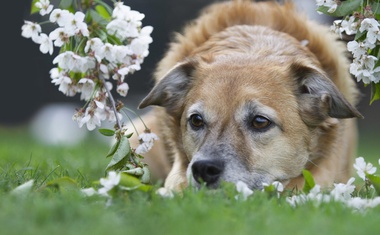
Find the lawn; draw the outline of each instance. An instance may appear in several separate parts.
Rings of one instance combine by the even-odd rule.
[[[235,201],[236,190],[230,186],[217,191],[202,190],[195,192],[187,189],[182,197],[177,196],[172,199],[163,198],[152,192],[133,191],[125,197],[115,199],[110,207],[106,207],[106,199],[98,196],[88,197],[83,196],[78,189],[92,186],[92,182],[104,176],[104,169],[109,160],[104,157],[109,148],[105,144],[91,138],[77,146],[69,147],[49,147],[41,145],[33,141],[26,128],[0,128],[0,234],[145,234],[259,234],[378,234],[380,207],[368,210],[364,213],[355,212],[339,203],[329,203],[316,206],[310,203],[293,209],[283,198],[269,197],[265,193],[257,192],[246,201]],[[365,139],[360,143],[359,154],[375,164],[380,156],[374,156],[378,151],[378,146],[373,146]],[[32,193],[22,196],[15,196],[10,194],[11,189],[31,179],[35,179],[35,188]],[[59,189],[45,186],[50,182],[63,177],[69,177],[77,183],[78,187],[66,187]]]

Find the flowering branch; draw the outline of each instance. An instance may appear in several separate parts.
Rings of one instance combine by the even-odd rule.
[[[341,17],[343,19],[334,21],[331,29],[342,37],[348,38],[347,48],[352,54],[353,60],[350,66],[350,73],[355,76],[358,82],[363,82],[365,86],[371,85],[372,89],[371,99],[370,103],[380,99],[380,42],[379,44],[380,36],[380,3],[377,1],[369,0],[365,1],[359,0],[349,0],[345,1],[335,0],[315,0],[318,7],[317,11],[321,14],[337,17]]]
[[[148,183],[150,174],[146,164],[140,162],[137,158],[151,149],[154,141],[159,138],[149,131],[140,135],[140,145],[135,149],[130,146],[129,139],[132,134],[126,135],[125,127],[121,121],[123,117],[120,111],[124,105],[120,103],[116,103],[111,91],[115,83],[117,93],[124,97],[128,94],[129,87],[125,80],[126,76],[140,70],[145,57],[149,55],[149,45],[152,41],[150,35],[153,29],[151,26],[142,27],[142,20],[146,15],[132,9],[121,1],[114,1],[113,8],[101,0],[62,0],[59,5],[62,8],[56,8],[47,0],[33,0],[31,14],[38,13],[42,16],[48,16],[48,22],[57,27],[48,34],[42,32],[42,23],[26,21],[22,28],[22,37],[30,38],[39,45],[41,53],[53,55],[54,47],[60,48],[59,53],[53,60],[53,64],[57,66],[49,71],[52,83],[58,86],[58,90],[67,96],[74,96],[80,93],[80,99],[86,101],[84,106],[73,115],[73,120],[77,121],[80,128],[86,123],[87,130],[91,131],[101,126],[103,121],[115,122],[115,130],[105,129],[98,129],[103,135],[115,137],[116,141],[107,155],[112,158],[105,170],[124,171],[139,177],[142,183]]]

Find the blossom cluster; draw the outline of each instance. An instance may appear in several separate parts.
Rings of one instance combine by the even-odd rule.
[[[354,196],[356,188],[357,187],[353,184],[356,178],[352,177],[345,183],[347,184],[341,183],[334,184],[333,189],[329,192],[322,192],[321,186],[317,184],[312,188],[308,194],[300,194],[289,197],[286,200],[290,205],[294,207],[307,203],[308,201],[318,205],[322,203],[327,203],[331,201],[340,202],[351,208],[356,210],[361,211],[368,208],[372,208],[380,205],[380,197],[378,196],[370,198],[364,198],[360,196]],[[370,163],[366,163],[363,157],[358,157],[353,165],[356,170],[357,175],[367,183],[367,179],[366,175],[375,175],[377,168]],[[373,184],[369,187],[373,189]],[[380,165],[380,159],[379,162]]]
[[[331,30],[338,34],[342,39],[343,33],[348,38],[347,49],[352,55],[352,62],[350,65],[350,73],[356,78],[357,82],[361,82],[366,85],[370,84],[375,87],[371,102],[380,98],[380,66],[379,56],[380,46],[379,42],[380,38],[380,25],[378,17],[379,13],[379,4],[372,1],[368,1],[354,0],[350,1],[328,0],[316,0],[317,12],[336,17],[341,17],[341,19],[334,21]],[[358,8],[353,10],[356,6]]]
[[[331,13],[335,12],[335,9],[336,11],[338,4],[337,6],[337,1],[335,0],[316,0],[316,5],[319,7],[323,6],[328,8],[328,12]]]
[[[74,114],[73,119],[77,121],[81,128],[85,123],[89,131],[97,127],[101,126],[101,122],[107,120],[111,122],[123,118],[119,110],[115,111],[110,101],[111,91],[116,83],[116,92],[123,97],[127,95],[129,87],[125,80],[126,76],[140,70],[145,57],[149,55],[149,45],[152,41],[151,34],[153,28],[149,26],[142,27],[142,20],[145,16],[120,2],[115,3],[112,13],[109,13],[111,19],[106,24],[101,21],[96,21],[96,17],[90,17],[81,11],[71,12],[65,9],[54,8],[48,0],[40,0],[35,3],[35,7],[39,8],[40,16],[49,15],[48,22],[57,27],[48,34],[42,32],[42,24],[26,21],[22,28],[22,37],[30,38],[36,43],[40,45],[40,51],[45,54],[53,54],[54,46],[60,49],[59,54],[53,59],[53,64],[57,66],[50,71],[52,83],[58,86],[58,90],[67,96],[74,96],[80,92],[80,99],[86,101],[86,105]]]
[[[356,188],[354,184],[355,178],[351,177],[346,183],[335,183],[333,189],[328,192],[322,191],[321,186],[317,184],[307,193],[296,194],[286,198],[286,200],[293,208],[304,204],[308,202],[313,202],[317,207],[323,203],[328,203],[333,201],[342,203],[353,209],[360,211],[368,208],[372,208],[380,205],[380,197],[365,198],[358,196],[354,196]],[[370,163],[366,163],[363,157],[357,157],[353,166],[357,174],[364,182],[368,183],[367,175],[375,175],[377,168]],[[236,189],[238,193],[235,198],[245,200],[250,196],[254,194],[254,191],[249,188],[244,182],[240,181],[236,183]],[[275,192],[278,198],[284,190],[283,186],[280,182],[276,181],[271,184],[263,183],[263,192],[271,193]],[[373,188],[372,184],[369,188]],[[380,158],[379,163],[380,165]]]
[[[139,154],[143,154],[148,152],[149,151],[150,151],[153,146],[154,142],[155,141],[159,139],[157,135],[151,132],[147,129],[144,133],[140,134],[138,138],[139,139],[140,145],[136,148],[135,153]]]
[[[376,19],[372,18],[367,18],[361,19],[360,16],[349,16],[342,20],[335,20],[331,29],[340,34],[345,33],[348,35],[352,35],[357,33],[364,34],[367,36],[360,40],[359,39],[350,41],[347,44],[347,49],[352,53],[353,61],[350,66],[350,73],[356,77],[358,82],[362,81],[365,84],[370,84],[371,82],[378,83],[380,80],[380,67],[375,66],[378,60],[377,55],[372,55],[375,53],[372,53],[377,46],[380,38],[380,34],[379,23]]]

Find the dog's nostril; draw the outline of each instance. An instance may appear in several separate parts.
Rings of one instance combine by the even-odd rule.
[[[193,163],[192,167],[192,171],[194,179],[199,183],[204,182],[208,185],[215,183],[218,180],[224,169],[224,165],[222,161],[201,160]]]

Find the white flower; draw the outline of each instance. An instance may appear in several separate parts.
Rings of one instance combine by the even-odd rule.
[[[294,195],[291,197],[286,198],[286,201],[293,207],[295,207],[299,205],[305,204],[307,201],[308,200],[305,194],[302,194],[298,195]]]
[[[138,154],[143,154],[149,151],[153,146],[155,140],[158,140],[158,138],[156,134],[149,132],[151,131],[146,130],[145,132],[139,135],[139,137],[140,145],[136,148],[135,152]]]
[[[373,174],[376,172],[377,168],[375,167],[370,163],[366,163],[363,157],[357,157],[353,166],[356,169],[358,176],[364,180],[366,179],[366,174]]]
[[[273,186],[274,184],[274,186],[278,193],[279,191],[280,193],[283,192],[284,188],[283,184],[282,183],[278,181],[274,181],[272,184]]]
[[[356,33],[357,31],[358,23],[356,22],[355,21],[356,18],[354,16],[350,16],[348,20],[343,20],[341,23],[341,29],[346,32],[347,35],[352,35]]]
[[[328,12],[331,13],[335,12],[336,8],[337,8],[337,4],[336,0],[316,0],[316,5],[319,6],[329,7]]]
[[[164,198],[173,198],[174,196],[173,192],[169,189],[164,187],[159,188],[156,192],[156,194],[157,194]]]
[[[65,29],[69,31],[69,32],[71,31],[77,33],[82,33],[83,36],[89,36],[89,31],[88,33],[87,25],[84,21],[85,16],[84,13],[78,11],[73,15],[68,15],[68,18],[65,24]]]
[[[367,41],[369,45],[371,45],[372,48],[375,47],[377,42],[380,38],[380,32],[378,27],[377,26],[375,30],[369,30],[367,33],[366,37],[366,41]]]
[[[87,107],[83,118],[79,120],[79,127],[82,127],[85,123],[86,125],[88,130],[92,131],[93,130],[97,127],[95,126],[100,126],[101,124],[101,116],[99,112],[98,110],[97,112],[97,108]]]
[[[52,68],[49,72],[52,80],[57,79],[63,74],[59,71],[59,69],[57,68]],[[54,81],[53,83],[55,83]]]
[[[307,195],[307,200],[314,202],[316,205],[320,205],[323,202],[329,202],[330,200],[330,195],[327,195],[321,192],[321,186],[317,184],[310,190],[310,191]]]
[[[22,27],[22,31],[21,35],[26,38],[32,38],[33,41],[36,42],[36,40],[39,36],[39,34],[42,30],[40,25],[36,23],[29,21],[24,21],[24,25]]]
[[[337,201],[345,201],[351,199],[351,195],[354,191],[355,189],[355,185],[352,185],[355,180],[355,178],[353,177],[348,180],[347,184],[340,183],[336,184],[334,182],[334,188],[330,193],[331,196]]]
[[[110,171],[108,174],[107,178],[102,178],[100,179],[100,183],[103,187],[99,189],[98,188],[98,193],[101,195],[109,197],[110,195],[107,193],[120,183],[121,174],[120,172],[118,173],[114,171]]]
[[[372,71],[374,69],[375,63],[376,63],[378,59],[374,56],[370,55],[364,55],[362,58],[362,62],[363,66],[369,70],[370,71]]]
[[[333,32],[334,32],[340,36],[341,39],[342,37],[342,32],[344,32],[344,30],[341,26],[342,20],[335,20],[334,22],[333,20],[333,24],[330,26],[330,30]]]
[[[58,47],[62,47],[64,44],[68,42],[71,35],[69,35],[65,29],[61,27],[57,28],[51,32],[50,31],[49,38],[54,41],[54,45]]]
[[[53,43],[52,41],[46,34],[42,33],[36,39],[36,43],[40,44],[40,46],[39,48],[41,52],[45,54],[48,53],[51,55],[52,55],[53,51]]]
[[[139,36],[139,29],[142,25],[141,20],[146,16],[137,11],[131,10],[130,7],[126,6],[121,2],[117,2],[119,3],[115,3],[115,7],[112,14],[113,19],[106,27],[108,33],[114,35],[123,41],[127,38],[134,38]]]
[[[380,26],[378,21],[376,19],[372,18],[366,18],[361,22],[359,30],[361,32],[363,32],[364,30],[369,31],[378,31]]]
[[[127,14],[126,14],[124,19],[129,22],[133,23],[133,25],[137,26],[135,27],[140,27],[141,25],[141,20],[144,19],[145,15],[137,11],[133,10],[132,10]]]
[[[241,196],[244,201],[251,195],[253,194],[253,192],[247,185],[247,184],[241,181],[238,181],[236,184],[236,189],[239,194],[240,195],[236,195],[235,198],[236,200],[240,198],[238,197]]]
[[[144,142],[152,142],[156,140],[158,140],[158,136],[156,134],[149,131],[145,131],[145,132],[139,135],[139,140],[142,140]]]
[[[45,15],[50,13],[53,9],[53,5],[51,5],[49,0],[40,0],[40,1],[35,3],[35,6],[38,8],[40,8],[40,15],[44,16]]]
[[[282,183],[278,181],[276,181],[272,182],[270,185],[267,183],[262,183],[263,187],[262,191],[266,191],[268,187],[273,186],[274,189],[277,194],[277,197],[280,197],[280,193],[283,192],[284,188],[284,187]],[[271,191],[271,190],[272,189],[268,190]]]
[[[92,96],[94,91],[95,85],[95,84],[92,79],[87,78],[83,78],[78,81],[79,88],[81,92],[81,95],[80,99],[83,100],[89,100]]]
[[[129,88],[128,84],[126,83],[120,83],[122,84],[118,85],[116,90],[120,95],[125,97],[127,95]]]
[[[120,69],[117,71],[117,75],[116,73],[114,74],[113,79],[118,80],[120,79],[121,82],[123,82],[125,78],[125,76],[129,74],[130,70],[129,67],[124,67]]]
[[[146,26],[144,27],[140,30],[139,38],[138,36],[138,38],[144,42],[144,43],[149,44],[153,42],[153,40],[151,36],[150,36],[153,30],[153,27],[151,26]]]
[[[145,43],[146,42],[142,40],[139,38],[135,38],[137,39],[133,39],[130,45],[131,49],[135,55],[136,55],[141,58],[143,58],[145,57],[149,54],[148,47],[149,49],[149,45]]]
[[[84,112],[83,109],[79,109],[77,112],[76,111],[72,117],[72,120],[78,122],[78,124],[80,123],[84,116]]]
[[[134,27],[128,22],[122,19],[115,19],[108,23],[108,24],[106,27],[107,31],[109,34],[114,35],[122,41],[129,37],[137,37],[138,35],[138,29],[135,27]]]
[[[115,62],[119,63],[123,63],[125,61],[125,57],[129,54],[131,55],[132,54],[129,48],[130,47],[119,45],[114,45],[113,49],[114,57]]]
[[[362,56],[366,55],[368,48],[366,47],[365,46],[363,42],[358,42],[354,40],[352,41],[350,41],[347,43],[347,47],[348,51],[352,52],[354,58],[360,59]]]
[[[73,16],[68,10],[54,9],[50,15],[49,19],[51,23],[56,23],[60,26],[63,27],[70,22],[70,21]]]
[[[88,71],[90,69],[94,69],[96,65],[95,59],[93,57],[85,56],[87,57],[82,57],[78,55],[77,55],[71,51],[66,51],[62,53],[61,53],[53,60],[53,64],[58,64],[59,67],[63,69],[68,70],[75,72],[80,72],[84,73]]]
[[[109,43],[106,43],[100,47],[98,53],[97,51],[97,55],[108,60],[108,61],[113,62],[115,61],[114,47],[115,46]]]
[[[53,64],[58,64],[59,67],[68,71],[69,67],[68,65],[71,59],[72,55],[74,55],[75,54],[71,51],[66,51],[65,52],[58,54],[55,58],[54,57]]]
[[[98,193],[97,192],[94,188],[90,187],[92,188],[87,188],[81,189],[81,192],[86,196],[92,196]]]
[[[94,51],[96,54],[99,53],[100,48],[104,45],[102,41],[100,40],[102,39],[96,38],[92,38],[90,39],[86,42],[85,50],[84,48],[84,50],[87,54],[89,50],[90,50]]]
[[[60,85],[59,86],[58,90],[68,96],[73,96],[76,94],[77,90],[77,88],[73,83],[70,77],[68,77],[65,73],[61,71],[60,73],[58,70],[58,68],[54,68],[50,70],[52,81],[50,81],[56,85]]]
[[[114,5],[114,9],[112,13],[112,16],[113,18],[122,19],[128,14],[131,9],[129,6],[124,5],[124,3],[122,2],[116,2]]]
[[[143,154],[149,152],[150,150],[153,146],[152,144],[144,142],[143,142],[136,148],[135,152],[138,154]]]
[[[98,109],[98,113],[101,119],[102,120],[106,120],[110,122],[115,122],[116,120],[115,114],[112,109],[108,106],[104,106],[104,108],[102,109]],[[117,115],[119,120],[122,120],[122,114],[118,112]]]
[[[109,71],[107,65],[103,64],[100,64],[99,68],[101,73],[100,72],[101,77],[103,77],[105,79],[109,79]]]
[[[346,205],[359,211],[363,211],[365,209],[369,208],[373,208],[379,205],[380,205],[380,197],[376,197],[372,199],[363,198],[357,197],[355,197],[348,200],[345,203]]]
[[[21,196],[26,194],[30,192],[31,191],[34,184],[34,180],[32,180],[34,179],[30,180],[20,185],[12,190],[11,193],[13,195],[17,195]]]

